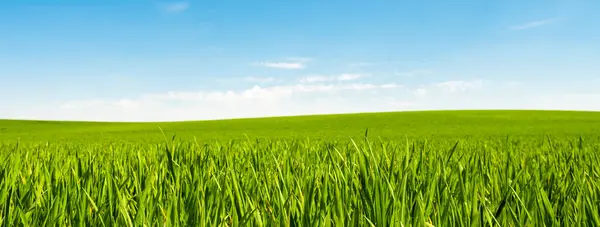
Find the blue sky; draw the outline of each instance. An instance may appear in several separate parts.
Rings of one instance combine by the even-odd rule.
[[[551,109],[600,110],[600,6],[600,1],[591,0],[527,1],[453,1],[329,0],[279,1],[271,0],[249,1],[125,1],[121,0],[87,1],[22,1],[1,1],[0,9],[0,118],[67,120],[128,121],[160,121],[357,112],[445,109]]]

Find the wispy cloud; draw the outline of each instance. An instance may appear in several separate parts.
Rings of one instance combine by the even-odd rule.
[[[479,89],[483,87],[484,85],[484,81],[482,80],[475,80],[469,81],[457,80],[455,81],[450,81],[432,84],[431,86],[438,89],[442,91],[454,93],[455,92],[463,92],[475,89]]]
[[[510,29],[513,30],[524,30],[531,29],[542,26],[550,24],[555,22],[558,20],[555,18],[553,19],[547,19],[535,21],[533,21],[517,25],[511,26]]]
[[[482,80],[468,80],[470,81],[462,80],[455,80],[453,81],[448,81],[429,84],[420,86],[414,89],[412,89],[411,94],[419,96],[430,95],[451,94],[467,92],[475,91],[483,88],[486,82]]]
[[[135,98],[108,100],[76,100],[64,103],[60,109],[52,113],[61,113],[60,117],[68,117],[72,119],[116,121],[151,121],[230,118],[311,114],[339,113],[406,110],[410,108],[430,109],[445,105],[447,99],[472,93],[465,92],[481,86],[478,81],[449,81],[426,85],[421,88],[416,87],[424,92],[420,95],[415,94],[415,88],[408,87],[397,83],[362,83],[358,82],[342,83],[296,84],[272,86],[255,86],[241,90],[224,90],[176,91],[160,93],[144,94]],[[346,75],[337,77],[339,79],[351,77]]]
[[[169,13],[180,13],[185,11],[189,9],[190,8],[190,4],[187,2],[174,2],[166,4],[165,4],[162,6],[164,11],[168,12]]]
[[[199,119],[214,119],[248,117],[293,115],[303,114],[336,113],[363,111],[383,111],[387,108],[397,108],[400,102],[395,102],[375,96],[381,92],[398,90],[402,88],[400,84],[390,83],[375,84],[369,83],[348,83],[344,84],[296,84],[276,86],[256,86],[243,90],[236,91],[232,90],[176,91],[141,95],[135,98],[110,100],[75,100],[64,103],[56,113],[61,112],[57,117],[67,117],[72,120],[133,121],[153,121]],[[362,102],[355,102],[359,99],[365,100]],[[369,102],[367,106],[362,105]]]
[[[286,69],[301,69],[306,68],[306,64],[312,60],[311,58],[292,57],[284,60],[278,61],[265,61],[253,64],[260,66],[269,68]]]
[[[110,99],[106,98],[90,99],[77,99],[59,104],[38,105],[34,107],[25,107],[17,106],[9,112],[0,112],[0,118],[11,116],[35,116],[41,119],[64,120],[133,121],[159,121],[192,120],[295,115],[414,110],[475,109],[552,109],[575,110],[600,110],[600,93],[569,94],[548,92],[544,93],[535,93],[535,84],[524,84],[518,87],[511,86],[514,82],[507,81],[465,80],[458,80],[433,82],[428,84],[404,85],[393,83],[365,83],[355,82],[341,83],[337,82],[312,84],[295,84],[272,86],[253,86],[238,90],[229,90],[225,89],[190,91],[178,91],[142,94],[135,97]]]
[[[343,74],[336,76],[322,76],[318,75],[306,76],[299,79],[299,82],[304,83],[326,82],[337,81],[350,81],[357,80],[366,76],[362,74],[353,74],[345,73],[347,74]]]
[[[237,100],[241,101],[245,100],[262,99],[284,99],[294,94],[307,94],[326,93],[346,91],[359,91],[379,89],[389,89],[402,87],[400,85],[392,83],[386,84],[355,83],[351,84],[330,84],[308,85],[301,84],[263,87],[259,86],[254,86],[248,89],[240,91],[210,91],[188,92],[171,92],[159,94],[154,94],[142,96],[146,99],[166,101],[228,101]],[[92,103],[98,104],[96,101]]]
[[[262,62],[258,64],[260,65],[268,68],[288,69],[302,69],[306,67],[304,63],[298,62]]]
[[[340,81],[350,81],[359,79],[365,76],[361,74],[343,74],[339,76],[336,79]]]

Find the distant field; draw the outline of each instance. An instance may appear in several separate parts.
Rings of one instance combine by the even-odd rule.
[[[334,115],[165,123],[111,123],[20,121],[0,121],[0,226],[354,226],[600,226],[600,113],[556,111],[431,111],[416,112]],[[166,131],[167,136],[160,133],[159,126]]]
[[[533,137],[542,138],[546,135],[555,136],[567,136],[600,137],[600,112],[546,111],[424,111],[422,112],[403,112],[308,116],[204,121],[145,123],[105,123],[83,122],[25,121],[0,120],[0,141],[15,141],[19,138],[22,142],[63,141],[87,143],[94,142],[110,142],[121,141],[154,143],[163,141],[163,136],[160,131],[159,126],[170,136],[174,134],[183,139],[214,140],[246,139],[246,135],[251,138],[287,139],[308,138],[319,140],[361,138],[368,127],[370,136],[394,140],[410,138],[429,139],[451,139],[511,137]]]

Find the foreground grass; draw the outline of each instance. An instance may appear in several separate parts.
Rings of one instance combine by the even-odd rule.
[[[160,145],[143,144],[102,146],[98,145],[54,144],[16,146],[10,142],[0,146],[0,223],[4,226],[292,226],[542,226],[600,226],[600,142],[564,137],[537,142],[519,138],[510,138],[463,142],[435,140],[431,141],[393,140],[337,140],[323,141],[297,140],[202,142],[184,140],[166,141]]]

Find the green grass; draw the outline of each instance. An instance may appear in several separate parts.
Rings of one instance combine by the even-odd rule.
[[[600,226],[600,113],[588,112],[522,111],[433,111],[426,112],[385,113],[232,120],[224,121],[161,123],[110,123],[2,121],[0,127],[0,223],[4,226],[454,226]],[[168,135],[161,134],[157,126],[166,130]],[[173,141],[172,132],[178,135]]]
[[[403,140],[407,137],[414,139],[458,139],[471,138],[484,139],[510,136],[517,137],[535,137],[543,139],[544,135],[596,137],[600,136],[600,112],[548,111],[426,111],[422,112],[402,112],[286,117],[186,122],[126,123],[64,122],[40,121],[0,121],[0,141],[15,141],[19,139],[23,142],[57,141],[74,143],[109,142],[134,142],[157,143],[163,140],[159,126],[170,136],[174,134],[185,140],[212,140],[227,141],[233,139],[246,139],[246,135],[253,139],[258,138],[281,139],[302,139],[309,137],[314,140],[346,140],[351,137],[360,139],[368,127],[372,136],[388,140]]]

